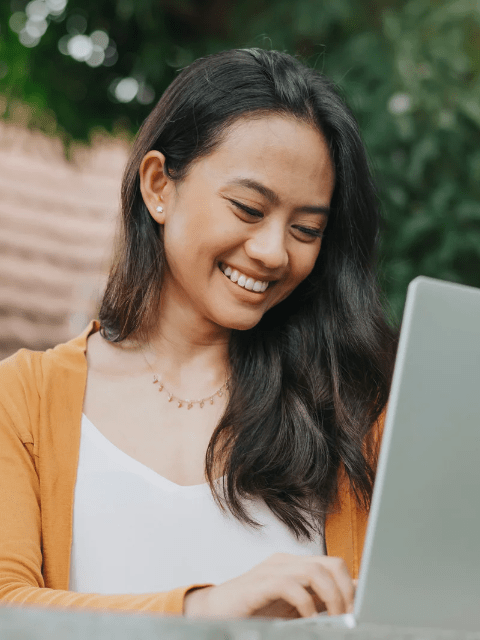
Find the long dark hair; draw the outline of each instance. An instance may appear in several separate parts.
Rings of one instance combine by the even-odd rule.
[[[314,270],[287,299],[268,311],[253,329],[232,332],[230,343],[231,393],[227,408],[209,443],[205,461],[207,477],[218,505],[251,526],[259,526],[250,516],[243,500],[259,496],[298,538],[311,538],[336,500],[338,471],[344,468],[360,506],[368,508],[374,480],[374,462],[366,452],[367,436],[386,405],[393,366],[396,337],[386,322],[376,276],[376,254],[380,221],[378,202],[356,121],[330,80],[284,52],[251,49],[226,51],[195,61],[178,75],[141,127],[124,174],[122,189],[122,221],[115,257],[99,313],[102,336],[116,343],[129,338],[147,340],[157,317],[165,258],[161,230],[146,208],[140,193],[139,166],[145,154],[154,148],[165,154],[167,175],[175,181],[182,181],[194,161],[212,152],[235,120],[247,115],[278,114],[298,118],[319,130],[329,145],[336,178],[327,231]],[[221,458],[224,476],[222,496],[214,484],[214,469]]]

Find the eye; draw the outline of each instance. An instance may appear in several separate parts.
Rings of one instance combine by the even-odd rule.
[[[232,200],[229,201],[236,207],[236,208],[249,215],[256,218],[263,218],[263,213],[255,209],[249,207],[236,201]]]
[[[324,234],[324,230],[314,228],[306,227],[296,225],[292,227],[298,231],[306,238],[313,240],[317,238],[323,238]]]

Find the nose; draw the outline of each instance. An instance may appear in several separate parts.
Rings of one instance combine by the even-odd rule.
[[[278,270],[286,267],[288,263],[288,254],[286,244],[286,237],[284,224],[266,224],[252,225],[252,232],[245,244],[245,250],[248,256],[252,259],[262,263],[265,268],[271,270]]]

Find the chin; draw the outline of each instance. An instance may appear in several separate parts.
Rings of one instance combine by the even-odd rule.
[[[232,326],[229,328],[234,329],[240,331],[245,331],[251,329],[257,325],[260,320],[256,320],[258,321],[247,323],[236,323],[235,326]]]
[[[227,319],[228,318],[223,318],[216,323],[227,329],[242,331],[248,330],[254,328],[260,321],[263,315],[260,315],[253,318],[252,317],[248,318],[248,317],[243,318],[239,317]]]

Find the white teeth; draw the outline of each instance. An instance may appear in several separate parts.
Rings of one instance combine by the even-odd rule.
[[[255,280],[252,278],[248,278],[245,283],[245,289],[249,290],[253,290],[254,284],[255,284]]]
[[[248,277],[240,273],[239,271],[228,266],[223,269],[223,265],[219,265],[224,274],[233,282],[246,289],[251,291],[260,292],[264,292],[268,288],[269,282],[267,281],[254,280],[252,277]]]

